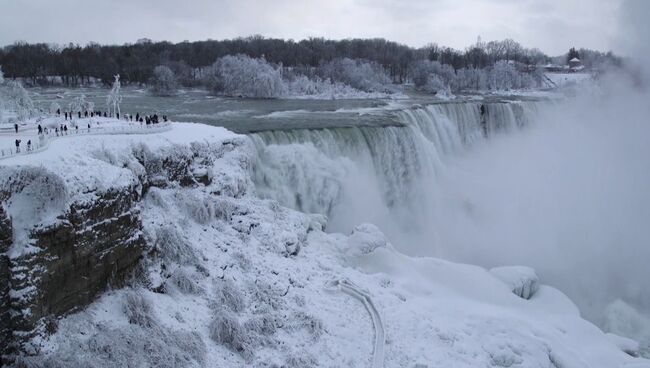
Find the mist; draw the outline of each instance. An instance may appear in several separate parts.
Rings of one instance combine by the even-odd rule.
[[[408,240],[402,248],[410,254],[429,255],[490,267],[502,265],[528,265],[537,270],[543,282],[558,287],[576,302],[584,316],[600,324],[603,320],[605,307],[620,298],[646,315],[650,316],[650,292],[646,289],[650,276],[650,176],[650,97],[646,82],[638,70],[647,70],[647,46],[648,26],[639,15],[647,14],[648,2],[626,1],[621,10],[628,50],[634,50],[636,75],[625,72],[612,72],[602,77],[594,88],[579,91],[577,95],[542,111],[532,125],[524,130],[499,136],[475,146],[460,157],[453,158],[433,187],[435,201],[429,230],[423,232],[420,241]]]

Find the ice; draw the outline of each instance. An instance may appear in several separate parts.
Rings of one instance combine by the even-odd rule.
[[[533,269],[525,266],[508,266],[504,267],[498,267],[490,269],[490,273],[506,284],[512,291],[516,295],[524,299],[530,299],[539,288],[539,281],[538,277]]]

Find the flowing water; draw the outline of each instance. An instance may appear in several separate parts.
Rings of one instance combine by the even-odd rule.
[[[254,168],[254,178],[259,194],[301,211],[325,214],[330,217],[330,230],[346,232],[361,222],[374,222],[387,231],[397,246],[408,253],[417,254],[419,248],[400,244],[408,242],[400,236],[428,228],[429,212],[435,204],[432,194],[437,178],[445,169],[445,162],[477,142],[498,134],[503,134],[529,124],[539,105],[547,102],[485,102],[439,103],[406,107],[394,110],[384,110],[381,117],[386,123],[381,126],[363,126],[310,129],[270,130],[251,134],[259,153]]]

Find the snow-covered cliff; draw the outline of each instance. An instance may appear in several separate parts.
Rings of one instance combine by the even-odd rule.
[[[625,339],[612,338],[581,318],[576,307],[560,291],[539,284],[532,270],[523,268],[484,269],[431,258],[412,258],[399,254],[376,226],[361,223],[349,234],[325,233],[326,217],[306,214],[257,197],[249,168],[255,149],[250,139],[212,126],[178,123],[169,132],[145,135],[89,136],[54,142],[42,153],[0,161],[2,187],[0,282],[7,278],[11,287],[1,294],[0,324],[5,354],[14,355],[19,366],[50,367],[202,367],[206,366],[309,367],[478,367],[650,367],[647,361],[634,357],[638,348]]]

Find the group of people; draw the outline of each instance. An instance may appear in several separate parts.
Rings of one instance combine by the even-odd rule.
[[[135,122],[146,123],[146,125],[153,124],[157,124],[160,122],[160,118],[157,114],[147,115],[142,115],[138,112],[135,117]],[[83,117],[87,118],[90,117],[112,117],[112,115],[105,111],[104,112],[97,110],[99,111],[87,111],[83,112]],[[73,119],[73,112],[64,112],[64,117],[66,121]],[[130,114],[123,114],[125,121],[134,121],[134,116]],[[162,119],[163,122],[167,122],[168,120],[167,116],[163,114]],[[82,112],[78,110],[77,115],[80,120],[82,117]],[[61,116],[61,110],[57,108],[57,115]],[[120,117],[120,113],[115,113],[116,117],[119,121]],[[18,126],[16,123],[15,128],[17,134],[18,130]]]
[[[54,131],[57,137],[60,136],[67,135],[68,133],[68,128],[66,124],[61,124],[57,127],[55,127]],[[43,128],[39,123],[38,128],[37,126],[39,138],[41,137],[41,136],[49,134],[49,131],[47,127]],[[75,130],[78,134],[79,129],[79,125],[75,125]],[[90,123],[88,123],[88,131],[90,131]]]
[[[139,112],[136,115],[136,121],[141,123],[145,122],[147,126],[148,125],[153,124],[157,124],[161,121],[159,121],[159,116],[156,114],[144,116],[146,115],[141,116]],[[167,122],[168,120],[167,116],[163,114],[162,118],[163,122]]]
[[[83,113],[83,117],[87,118],[90,117],[96,117],[94,116],[101,117],[109,117],[109,114],[105,111],[103,112],[98,110],[96,111],[84,111]],[[69,112],[64,112],[64,116],[65,120],[72,120],[74,115],[75,114],[71,111]],[[78,110],[77,115],[80,120],[82,118],[82,112]],[[60,116],[61,114],[61,110],[57,108],[57,115]],[[118,115],[118,120],[119,118],[119,113]]]
[[[21,139],[16,139],[15,142],[16,149],[16,153],[20,153],[21,152],[20,149]],[[32,149],[31,138],[27,143],[27,152],[31,151]]]
[[[135,121],[145,125],[158,124],[162,118],[162,122],[168,122],[167,114],[160,117],[156,114],[146,115],[142,115],[138,112],[135,116]],[[54,132],[57,137],[67,135],[69,129],[67,124],[62,123],[54,128]],[[42,142],[45,138],[45,136],[51,134],[51,128],[44,127],[39,123],[37,127],[39,140]],[[97,110],[99,111],[87,111],[83,112],[83,117],[108,117],[113,115]],[[16,139],[15,141],[16,153],[21,153],[21,139]],[[72,121],[74,115],[73,112],[63,112],[66,121],[68,120]],[[130,114],[124,114],[123,116],[126,121],[134,121],[134,116]],[[32,151],[32,144],[31,139],[27,141],[27,152]],[[15,122],[14,127],[16,134],[19,132],[19,126]],[[79,125],[74,123],[75,132],[78,133],[79,129]],[[78,110],[77,114],[78,118],[82,119],[82,112]],[[61,117],[61,109],[57,109],[56,114]],[[91,126],[90,122],[86,125],[89,133]],[[116,112],[116,118],[120,120],[120,114]]]

